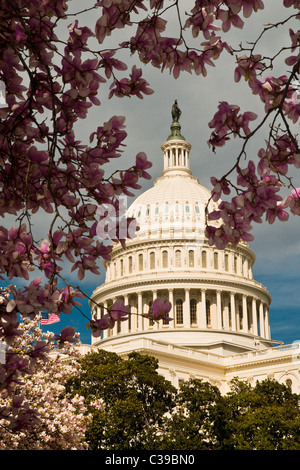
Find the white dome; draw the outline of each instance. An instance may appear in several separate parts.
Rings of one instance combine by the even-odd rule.
[[[164,169],[161,177],[156,180],[153,187],[139,196],[127,211],[127,216],[135,218],[140,229],[137,233],[137,239],[170,238],[179,238],[204,240],[206,213],[216,209],[217,205],[211,200],[211,192],[200,184],[198,179],[193,176],[189,168],[189,154],[191,146],[181,134],[181,129],[179,123],[172,122],[170,137],[161,146],[164,159]],[[207,206],[209,200],[209,208]]]
[[[200,185],[198,179],[192,176],[186,171],[175,171],[169,170],[156,180],[153,187],[140,195],[130,207],[127,212],[127,216],[136,218],[137,224],[141,229],[136,233],[138,238],[152,237],[160,235],[164,237],[174,233],[174,237],[178,236],[186,238],[191,236],[204,237],[206,207],[212,193],[206,188]],[[209,212],[216,206],[212,200],[209,204]]]

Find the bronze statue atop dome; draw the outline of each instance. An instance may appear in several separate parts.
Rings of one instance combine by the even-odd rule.
[[[175,100],[174,104],[173,104],[171,113],[172,115],[173,122],[178,122],[181,114],[181,110],[179,108],[177,102],[177,100]]]

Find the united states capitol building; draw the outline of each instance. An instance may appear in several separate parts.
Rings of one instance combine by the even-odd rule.
[[[117,353],[124,357],[133,351],[153,356],[159,360],[159,372],[176,387],[190,378],[198,378],[218,386],[222,393],[228,393],[232,379],[236,377],[253,385],[258,381],[269,378],[291,386],[294,392],[300,393],[300,343],[284,345],[271,339],[269,315],[271,299],[266,287],[252,278],[255,255],[246,242],[220,250],[208,244],[205,234],[206,211],[214,210],[217,204],[211,200],[211,194],[191,172],[189,163],[191,146],[182,135],[179,119],[173,117],[169,138],[161,145],[163,166],[162,174],[154,183],[153,187],[141,194],[127,210],[127,216],[136,218],[139,228],[136,238],[127,240],[125,249],[121,244],[114,243],[110,262],[105,262],[106,276],[105,283],[94,290],[89,308],[100,318],[118,297],[124,300],[124,304],[131,306],[130,320],[116,323],[113,329],[104,330],[102,338],[92,338],[92,349],[98,348]],[[173,320],[169,322],[153,322],[141,315],[148,312],[153,300],[159,296],[171,302],[172,308],[169,315]]]

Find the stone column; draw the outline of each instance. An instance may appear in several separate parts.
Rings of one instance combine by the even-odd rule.
[[[122,322],[121,327],[121,332],[124,333],[128,333],[129,331],[129,317],[127,321]],[[128,305],[128,295],[124,295],[124,304],[125,306]]]
[[[109,336],[116,336],[117,334],[118,328],[117,330],[118,326],[118,322],[116,320],[114,327],[109,331],[111,331],[111,335]],[[115,296],[112,300],[112,304],[114,304],[116,302],[117,298]]]
[[[242,304],[243,322],[243,331],[247,333],[248,331],[248,320],[247,303],[247,296],[245,295],[243,295],[242,300]]]
[[[149,310],[148,299],[148,292],[144,292],[144,297],[143,295],[142,303],[143,313],[148,314]],[[142,319],[143,330],[145,330],[147,331],[149,327],[149,319],[143,318]]]
[[[107,314],[108,301],[106,299],[103,304],[104,306],[104,315]],[[108,329],[104,330],[103,331],[103,339],[106,339],[108,336]]]
[[[252,298],[252,308],[253,326],[253,334],[257,336],[258,334],[258,326],[257,309],[256,298]]]
[[[270,339],[270,331],[269,318],[269,314],[267,306],[265,306],[265,337],[268,339]]]
[[[223,312],[224,318],[223,317],[224,323],[224,329],[228,331],[230,329],[229,318],[229,305],[228,307],[229,300],[227,294],[226,295],[224,298],[224,308]]]
[[[217,326],[216,324],[217,329],[221,330],[222,328],[222,314],[221,297],[221,292],[222,291],[218,290],[216,292],[216,298],[217,316]]]
[[[264,318],[264,310],[263,303],[261,300],[259,309],[260,323],[260,335],[261,337],[265,337]]]
[[[160,320],[159,322],[155,321],[153,327],[155,329],[159,329],[160,324],[159,326],[159,324]],[[157,290],[153,290],[153,303],[154,301],[157,297]]]
[[[201,302],[200,313],[199,324],[200,328],[206,328],[206,291],[205,289],[201,289]]]
[[[183,308],[183,326],[186,328],[190,328],[190,290],[191,289],[187,288],[185,290],[185,300]]]
[[[236,318],[235,298],[235,294],[231,292],[230,296],[231,310],[231,317],[232,327],[232,331],[237,331]]]
[[[143,318],[141,315],[143,312],[142,294],[142,292],[138,292],[138,309],[137,314],[138,312],[137,321],[137,328],[140,332],[142,330],[143,332]]]
[[[175,320],[174,313],[175,315],[174,302],[174,293],[173,289],[169,289],[168,292],[169,297],[169,301],[171,304],[171,309],[169,313],[169,317],[173,319],[168,325],[170,326],[174,326],[175,324]]]

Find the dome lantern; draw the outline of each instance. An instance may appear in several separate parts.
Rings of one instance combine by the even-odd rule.
[[[176,99],[172,109],[172,117],[173,121],[170,128],[171,132],[166,142],[162,144],[161,148],[163,152],[164,156],[164,169],[163,174],[168,171],[180,173],[185,172],[191,174],[189,167],[189,154],[191,146],[184,138],[181,133],[181,126],[179,122],[181,111],[178,106]]]

